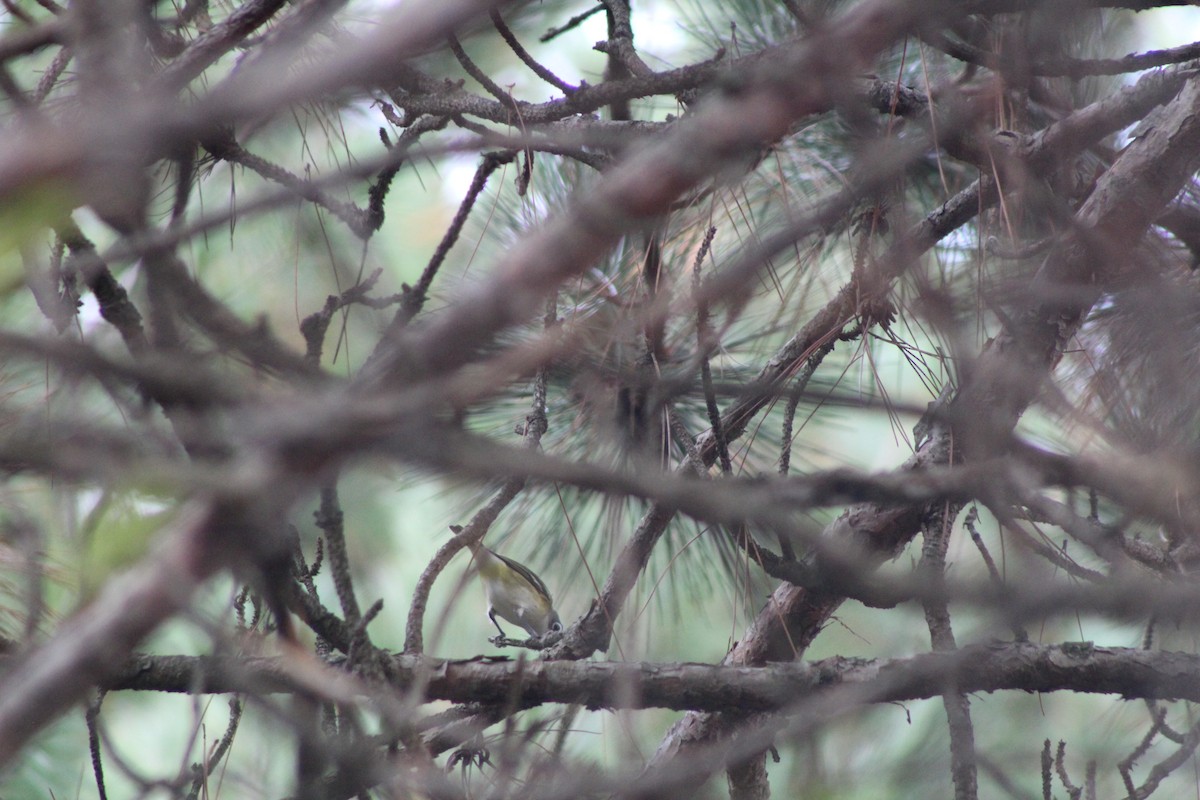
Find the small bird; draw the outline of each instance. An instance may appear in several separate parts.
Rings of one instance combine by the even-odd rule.
[[[560,632],[563,628],[559,615],[554,610],[551,596],[542,580],[526,567],[477,543],[469,545],[485,590],[488,602],[488,616],[503,638],[508,636],[496,621],[496,615],[522,628],[532,637],[542,637],[551,632]]]

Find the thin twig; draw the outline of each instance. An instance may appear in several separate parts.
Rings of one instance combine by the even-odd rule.
[[[1052,800],[1052,777],[1053,759],[1050,739],[1044,739],[1041,757],[1042,800]]]
[[[943,698],[949,729],[952,774],[956,800],[974,800],[979,796],[974,733],[967,695],[952,685],[947,685]],[[947,502],[930,515],[923,528],[924,541],[919,569],[923,576],[935,586],[943,584],[946,567],[946,555],[955,517],[962,505]],[[923,605],[933,649],[938,652],[954,652],[957,648],[947,604],[943,601],[926,601]]]
[[[434,279],[446,257],[458,238],[476,201],[484,189],[491,174],[501,166],[511,162],[516,154],[510,151],[485,154],[455,215],[417,282],[415,286],[405,289],[403,302],[389,328],[389,333],[405,326],[422,308]]]
[[[1061,58],[1021,65],[1023,74],[1051,77],[1069,77],[1076,80],[1091,76],[1107,76],[1147,70],[1185,62],[1200,58],[1200,41],[1167,49],[1134,53],[1115,59],[1085,59]],[[1005,61],[994,53],[959,40],[952,40],[944,36],[931,36],[926,39],[932,45],[958,60],[1000,71],[1005,70]]]
[[[540,42],[548,42],[562,34],[575,28],[591,17],[605,9],[604,4],[600,4],[591,9],[571,17],[567,22],[560,26],[547,30],[539,39]]]
[[[201,790],[206,788],[207,780],[214,772],[229,750],[239,726],[243,710],[243,704],[240,697],[234,696],[229,699],[230,718],[227,726],[221,738],[211,752],[204,759],[203,763],[198,763],[193,765],[194,776],[191,788],[187,795],[187,800],[196,800],[201,795]],[[211,793],[206,793],[206,798]]]
[[[338,598],[347,624],[356,626],[362,617],[354,591],[344,532],[344,515],[341,509],[335,480],[332,480],[321,488],[319,509],[314,513],[316,524],[322,531],[329,556],[331,573]]]
[[[100,690],[88,704],[85,716],[88,734],[89,749],[99,800],[107,800],[107,795],[101,753],[101,747],[97,720],[105,694],[105,690]]]
[[[1079,800],[1082,792],[1081,788],[1073,784],[1067,772],[1065,762],[1065,757],[1066,745],[1065,741],[1059,741],[1055,757],[1055,767],[1057,775],[1068,793],[1070,800]]]
[[[1154,765],[1146,779],[1131,796],[1140,799],[1149,797],[1156,791],[1163,780],[1176,770],[1191,761],[1196,750],[1200,743],[1200,721],[1189,729],[1183,743],[1171,754]]]
[[[295,195],[327,210],[346,225],[358,238],[367,239],[376,231],[368,211],[357,207],[352,203],[335,199],[312,183],[293,174],[282,167],[248,151],[237,142],[231,130],[223,130],[201,140],[204,148],[215,157],[247,168],[261,176],[293,191]]]
[[[702,384],[710,426],[715,440],[722,473],[726,475],[732,474],[732,465],[721,423],[721,414],[716,402],[709,359],[709,354],[715,350],[716,346],[709,323],[708,305],[699,292],[700,284],[701,266],[710,249],[716,233],[716,227],[709,227],[697,252],[693,265],[693,289],[696,299],[696,320],[697,354],[700,365]]]
[[[544,66],[535,60],[529,52],[524,48],[508,26],[504,22],[498,9],[493,8],[490,12],[491,19],[500,35],[517,56],[524,63],[540,78],[562,91],[568,97],[579,89],[565,82]]]
[[[985,564],[992,582],[998,587],[1004,585],[1004,581],[976,526],[978,519],[978,506],[973,504],[964,517],[963,524],[968,531]],[[1025,641],[1029,638],[1026,630],[1018,623],[1014,622],[1012,627],[1014,635],[1017,641]]]
[[[518,103],[511,94],[494,82],[483,70],[479,68],[467,54],[456,37],[452,35],[447,39],[452,52],[468,74],[484,87],[495,99],[514,113],[518,112]]]

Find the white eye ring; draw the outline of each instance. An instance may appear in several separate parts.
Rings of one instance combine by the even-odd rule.
[[[563,626],[561,622],[555,621],[550,624],[549,628],[549,632],[560,632],[563,630]]]

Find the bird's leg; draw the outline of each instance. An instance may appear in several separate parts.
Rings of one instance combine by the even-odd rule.
[[[493,623],[497,629],[501,637],[507,638],[507,635],[499,625],[496,619],[495,613],[493,609],[489,608],[488,613],[488,617]]]

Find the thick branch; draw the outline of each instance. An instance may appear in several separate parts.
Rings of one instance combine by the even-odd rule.
[[[545,703],[580,703],[589,708],[657,708],[701,710],[785,711],[823,692],[848,685],[870,689],[866,702],[877,703],[936,698],[951,684],[964,692],[1024,691],[1029,692],[1073,691],[1088,694],[1115,694],[1123,697],[1200,701],[1200,658],[1197,654],[1095,646],[1089,642],[1042,645],[1020,642],[968,646],[953,652],[936,652],[895,659],[830,658],[814,662],[777,663],[755,668],[694,664],[547,661],[519,662],[486,660],[450,661],[410,655],[393,655],[393,688],[403,691],[424,681],[425,699],[493,704],[518,703],[522,708]],[[289,691],[296,686],[285,659],[140,655],[103,683],[105,689],[195,693]]]

